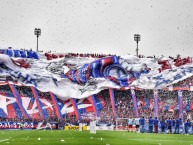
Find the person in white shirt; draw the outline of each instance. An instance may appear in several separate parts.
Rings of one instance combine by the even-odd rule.
[[[137,133],[139,131],[139,127],[140,123],[139,122],[140,118],[135,118],[136,131]]]
[[[130,118],[128,120],[128,125],[129,131],[132,131],[133,125],[133,120],[134,119]]]

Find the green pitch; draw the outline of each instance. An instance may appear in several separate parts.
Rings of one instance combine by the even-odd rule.
[[[181,135],[159,134],[148,134],[130,133],[126,132],[108,131],[99,131],[98,130],[96,134],[90,134],[89,131],[85,131],[81,132],[77,131],[65,131],[61,130],[53,131],[52,130],[40,131],[35,130],[33,131],[7,131],[1,130],[0,133],[0,145],[54,145],[106,145],[193,145],[193,135]]]

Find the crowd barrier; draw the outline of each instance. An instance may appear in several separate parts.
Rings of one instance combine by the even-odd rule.
[[[114,130],[114,126],[96,126],[96,130],[100,130],[98,131],[103,130],[113,131]],[[88,125],[88,130],[90,130],[90,127]]]
[[[96,126],[96,130],[106,130],[113,131],[114,130],[114,126]],[[67,130],[79,130],[79,126],[65,126],[64,129]],[[83,132],[85,130],[90,130],[90,126],[83,126],[82,128]]]
[[[79,126],[66,126],[65,125],[64,130],[79,130]],[[84,126],[83,125],[82,130],[88,130],[87,127],[88,126]]]

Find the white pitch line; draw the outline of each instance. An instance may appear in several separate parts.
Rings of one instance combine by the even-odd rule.
[[[0,140],[0,142],[3,142],[8,140],[10,139],[3,139],[5,140]]]
[[[163,140],[157,139],[159,140],[149,139],[127,139],[130,140],[143,141],[159,141],[157,142],[164,141],[175,141],[173,140]],[[187,142],[193,142],[193,141],[180,140],[176,140],[176,141]]]

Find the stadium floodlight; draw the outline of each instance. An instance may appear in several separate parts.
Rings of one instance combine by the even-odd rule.
[[[137,44],[136,53],[137,58],[138,56],[138,49],[139,51],[138,47],[138,43],[141,39],[141,36],[138,34],[134,34],[134,42],[135,40]]]
[[[37,53],[38,51],[38,38],[41,34],[41,29],[39,28],[35,28],[34,33],[35,36],[36,34],[37,38]]]

